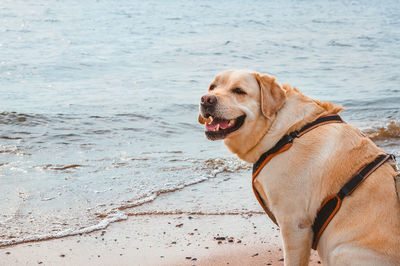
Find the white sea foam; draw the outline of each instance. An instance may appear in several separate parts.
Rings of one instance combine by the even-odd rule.
[[[111,223],[127,219],[128,217],[123,211],[119,211],[109,215],[98,223],[98,224],[90,226],[77,230],[68,229],[63,231],[51,234],[38,235],[30,236],[24,238],[20,238],[10,239],[6,240],[0,239],[0,247],[3,246],[12,245],[29,242],[40,241],[44,240],[60,238],[68,236],[72,236],[80,234],[89,233],[95,231],[102,230],[108,227]]]
[[[124,211],[125,209],[132,208],[145,204],[154,200],[161,194],[170,193],[205,181],[211,178],[215,178],[219,173],[228,172],[233,172],[249,168],[249,165],[234,158],[216,158],[206,160],[206,161],[190,159],[183,159],[183,161],[190,161],[198,166],[198,170],[202,169],[202,172],[208,172],[208,174],[187,180],[181,183],[168,183],[163,185],[163,188],[152,192],[137,199],[123,202],[119,207],[111,209],[108,215],[95,225],[91,225],[80,229],[67,229],[56,233],[52,233],[7,239],[0,239],[0,246],[4,246],[36,241],[39,241],[76,235],[104,229],[112,223],[115,222],[127,219],[127,215]],[[41,201],[49,201],[54,199],[52,196],[47,198],[42,198]],[[3,221],[3,224],[10,222],[12,222],[13,217]],[[100,204],[95,207],[105,207],[105,204]],[[106,192],[107,190],[102,191]]]

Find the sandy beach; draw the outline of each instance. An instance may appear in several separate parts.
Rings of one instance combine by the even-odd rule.
[[[268,218],[256,204],[252,207],[256,209],[245,212],[238,210],[243,203],[239,197],[234,198],[233,193],[238,187],[243,189],[242,197],[247,197],[251,206],[255,202],[247,180],[247,172],[236,176],[226,172],[219,178],[212,179],[197,185],[174,192],[161,195],[153,202],[131,209],[124,210],[128,215],[128,219],[123,221],[111,224],[108,228],[87,234],[38,242],[34,242],[0,248],[0,265],[164,265],[283,265],[283,253],[281,247],[281,239],[279,229]],[[204,206],[208,209],[219,204],[225,204],[227,211],[202,212],[200,205]],[[319,258],[314,252],[311,258],[311,265],[317,265]],[[223,198],[230,203],[226,205]],[[209,192],[205,197],[204,190]],[[224,185],[230,184],[230,189]],[[176,208],[180,203],[180,209]]]
[[[229,69],[250,69],[275,76],[280,84],[289,83],[313,99],[332,102],[344,106],[343,119],[364,131],[384,149],[400,158],[400,95],[398,67],[400,63],[399,30],[400,18],[398,1],[320,1],[312,4],[306,1],[148,1],[129,0],[109,1],[18,0],[2,2],[0,6],[1,32],[0,51],[0,266],[27,265],[228,265],[283,265],[283,255],[280,232],[260,207],[251,188],[251,166],[232,155],[222,141],[209,141],[204,135],[204,126],[198,123],[199,102],[216,74]],[[318,264],[319,257],[313,252],[310,265]]]

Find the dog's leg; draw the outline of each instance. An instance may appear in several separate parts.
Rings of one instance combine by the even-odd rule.
[[[308,265],[309,261],[310,253],[312,243],[312,231],[310,227],[304,227],[292,221],[289,221],[285,223],[280,223],[281,230],[283,239],[284,251],[284,261],[286,266],[299,266]]]

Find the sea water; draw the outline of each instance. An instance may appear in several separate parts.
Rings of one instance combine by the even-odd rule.
[[[32,240],[86,232],[107,226],[111,222],[127,218],[125,210],[153,200],[162,193],[170,193],[220,176],[224,172],[246,172],[250,176],[250,166],[231,155],[221,143],[205,140],[203,127],[197,123],[198,103],[216,73],[229,69],[251,69],[276,76],[279,82],[292,84],[308,96],[342,105],[347,109],[341,114],[345,120],[361,128],[390,153],[400,154],[400,3],[396,1],[207,1],[92,1],[14,1],[2,0],[0,6],[0,246]],[[213,197],[204,191],[204,197]]]

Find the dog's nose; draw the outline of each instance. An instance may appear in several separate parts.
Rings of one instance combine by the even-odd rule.
[[[201,97],[201,105],[205,108],[207,108],[215,106],[217,102],[217,98],[213,95],[209,94],[207,94]]]

